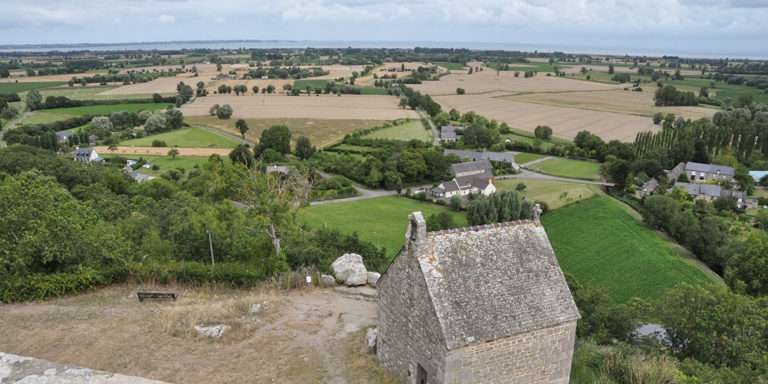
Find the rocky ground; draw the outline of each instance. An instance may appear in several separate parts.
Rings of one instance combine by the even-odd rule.
[[[0,305],[0,351],[43,359],[58,363],[173,383],[387,383],[395,381],[382,372],[366,349],[366,330],[376,324],[375,289],[368,287],[309,288],[289,291],[263,289],[248,291],[174,287],[142,287],[124,284],[81,295],[39,303]],[[174,291],[180,295],[177,302],[137,302],[136,291],[145,289]],[[223,335],[219,339],[201,335],[194,327],[224,326]]]

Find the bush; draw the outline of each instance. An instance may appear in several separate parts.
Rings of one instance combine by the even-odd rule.
[[[232,108],[229,104],[225,104],[216,109],[215,113],[218,118],[224,120],[228,119],[232,116],[233,112]]]
[[[0,301],[8,303],[39,300],[77,293],[100,286],[123,280],[126,276],[125,270],[119,269],[99,271],[90,267],[80,267],[74,271],[50,274],[40,273],[19,276],[3,277],[0,281]]]
[[[161,140],[153,140],[151,146],[154,147],[167,147],[167,143],[165,141]]]
[[[265,273],[263,269],[240,263],[217,263],[213,266],[198,262],[177,262],[139,264],[131,264],[129,268],[131,277],[142,283],[152,282],[163,284],[174,283],[198,286],[208,284],[219,284],[231,287],[253,287],[265,279]]]

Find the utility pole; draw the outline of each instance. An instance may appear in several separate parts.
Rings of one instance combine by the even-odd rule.
[[[208,235],[210,254],[211,258],[212,268],[215,266],[215,262],[213,249],[212,242],[212,234],[210,230],[208,229],[206,229],[207,235]]]

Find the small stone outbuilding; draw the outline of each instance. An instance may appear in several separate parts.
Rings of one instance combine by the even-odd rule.
[[[538,221],[520,221],[427,233],[425,221],[420,211],[411,214],[405,245],[378,283],[379,298],[377,356],[381,364],[404,382],[410,384],[473,383],[568,384],[579,314],[544,229]]]

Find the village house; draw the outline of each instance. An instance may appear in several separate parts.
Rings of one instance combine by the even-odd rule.
[[[452,143],[457,141],[456,129],[460,129],[464,127],[451,125],[447,125],[440,128],[440,141],[444,143]]]
[[[488,160],[475,161],[455,164],[451,165],[451,171],[454,177],[451,181],[441,183],[436,187],[432,189],[433,196],[439,198],[450,198],[454,196],[465,196],[479,194],[487,196],[496,192],[496,188],[493,182],[493,168],[491,164]]]
[[[425,220],[419,211],[410,215],[405,245],[378,282],[379,301],[376,352],[380,363],[404,383],[416,384],[469,383],[533,383],[568,384],[579,313],[545,231],[537,220],[512,222],[427,233]]]
[[[685,174],[690,182],[700,183],[709,182],[717,182],[727,180],[732,180],[735,175],[735,170],[731,167],[713,164],[707,164],[692,162],[681,162],[671,170],[667,172],[668,180],[673,181],[678,179],[681,174]]]
[[[73,154],[73,158],[75,161],[86,162],[86,163],[99,162],[103,160],[93,148],[79,148],[79,147],[74,150]]]
[[[728,189],[716,184],[694,183],[689,183],[677,182],[673,187],[682,189],[690,196],[695,199],[703,199],[711,202],[719,198],[732,198],[736,199],[737,207],[741,209],[746,208],[757,208],[757,200],[753,198],[748,198],[744,192]]]

